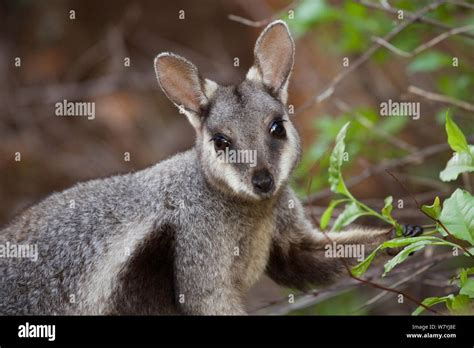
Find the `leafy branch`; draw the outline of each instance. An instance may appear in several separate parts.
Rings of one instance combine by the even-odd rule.
[[[344,210],[334,221],[331,231],[339,231],[363,215],[375,217],[391,225],[397,232],[397,238],[384,242],[374,250],[361,262],[350,270],[352,277],[358,280],[366,272],[379,252],[388,248],[403,248],[399,253],[385,263],[383,277],[398,265],[405,261],[409,255],[429,245],[434,246],[448,246],[461,251],[473,258],[471,251],[463,243],[468,242],[471,248],[474,244],[474,197],[467,191],[458,188],[442,205],[438,196],[432,205],[420,205],[416,199],[412,196],[417,206],[422,213],[434,221],[433,229],[426,231],[423,236],[408,238],[401,237],[402,226],[391,215],[393,208],[393,196],[385,197],[383,209],[379,213],[356,199],[347,188],[342,176],[341,167],[348,155],[345,151],[345,137],[350,123],[346,123],[338,133],[333,151],[330,158],[329,175],[330,190],[345,197],[341,199],[332,200],[322,217],[320,227],[324,230],[329,224],[335,207],[340,204],[346,204]],[[446,167],[440,174],[441,180],[446,181],[456,179],[461,173],[474,171],[474,158],[473,145],[469,145],[463,133],[447,112],[446,117],[446,131],[449,145],[454,152],[453,157],[448,162]],[[437,303],[445,303],[449,311],[453,313],[463,313],[471,308],[470,298],[474,298],[474,280],[467,277],[474,273],[473,269],[462,269],[458,276],[460,280],[460,291],[458,295],[453,294],[443,297],[430,297],[425,299],[412,314],[416,315]],[[387,172],[393,177],[406,189],[404,185],[392,174]],[[452,241],[443,239],[447,236],[451,237]],[[439,233],[443,238],[431,235]]]

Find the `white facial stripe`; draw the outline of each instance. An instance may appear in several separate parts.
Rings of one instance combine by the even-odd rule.
[[[242,182],[241,178],[236,170],[232,166],[230,163],[226,163],[218,160],[217,154],[215,150],[212,142],[207,139],[211,138],[208,132],[204,129],[203,136],[203,153],[206,158],[204,159],[208,161],[208,167],[211,172],[213,176],[223,181],[231,190],[240,195],[244,194],[253,198],[259,199],[259,196],[254,193],[251,188],[250,188]]]
[[[294,127],[288,121],[286,129],[288,141],[286,143],[281,155],[279,169],[279,175],[278,180],[276,186],[277,191],[283,182],[283,181],[287,180],[294,164],[297,159],[297,153],[296,149],[298,146],[296,138],[296,131]]]

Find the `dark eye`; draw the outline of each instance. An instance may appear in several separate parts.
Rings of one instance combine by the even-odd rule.
[[[217,134],[219,135],[216,135],[211,139],[214,143],[214,147],[216,151],[223,151],[231,145],[230,140],[228,140],[225,136]]]
[[[271,123],[269,131],[272,136],[279,138],[283,138],[286,136],[286,132],[285,128],[283,124],[284,120],[275,120]]]

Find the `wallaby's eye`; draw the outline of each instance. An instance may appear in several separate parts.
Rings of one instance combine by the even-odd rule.
[[[231,142],[225,136],[218,134],[217,134],[210,140],[214,142],[214,147],[216,151],[216,152],[221,151],[223,151],[230,146]]]
[[[277,138],[285,138],[286,136],[286,131],[283,122],[286,122],[283,120],[275,120],[271,123],[269,131],[271,135]]]

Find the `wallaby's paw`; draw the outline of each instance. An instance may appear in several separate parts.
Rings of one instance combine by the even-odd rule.
[[[423,229],[422,227],[418,225],[414,225],[406,224],[407,225],[402,225],[402,235],[405,237],[415,237],[420,235],[423,233]]]
[[[405,237],[415,237],[420,235],[423,233],[423,229],[421,226],[417,225],[404,224],[403,226],[402,224],[402,236]],[[387,254],[391,256],[395,255],[403,249],[401,248],[390,248],[388,249],[387,250]],[[392,238],[396,238],[397,237],[395,229],[393,229],[392,234]],[[412,252],[410,255],[414,254]]]

